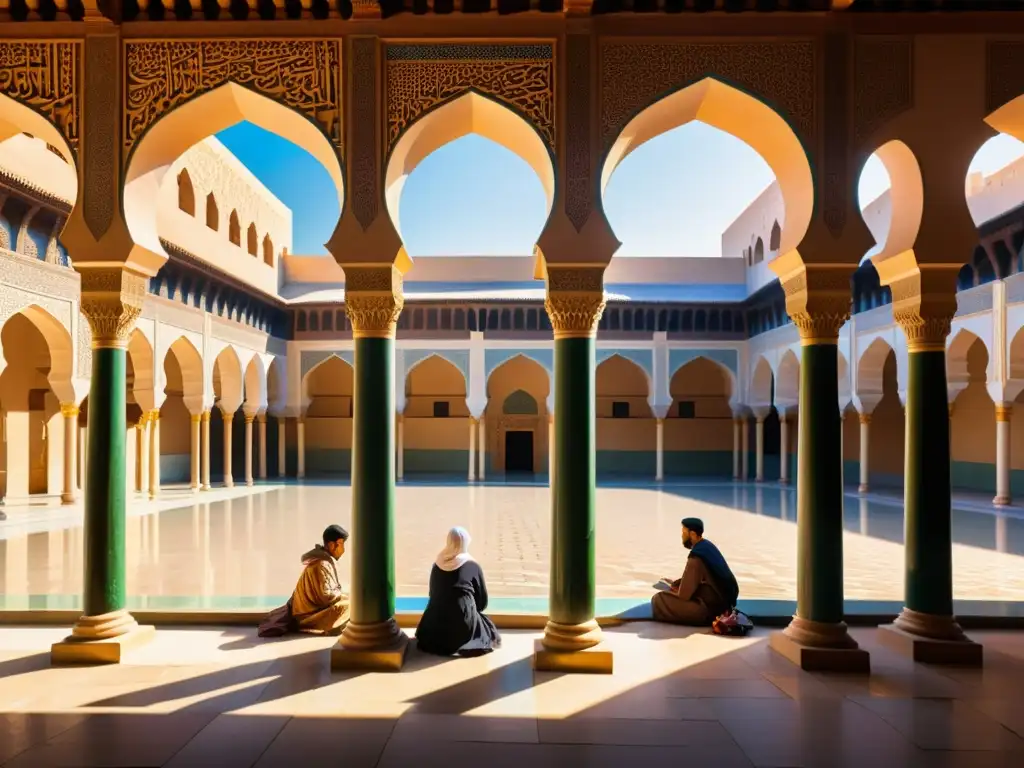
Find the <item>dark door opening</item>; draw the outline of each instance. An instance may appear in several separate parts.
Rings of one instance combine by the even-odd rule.
[[[533,431],[505,431],[505,472],[523,472],[532,473],[534,469],[533,442]]]

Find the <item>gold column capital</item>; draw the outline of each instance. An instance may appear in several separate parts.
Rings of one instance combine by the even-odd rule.
[[[92,349],[115,348],[127,349],[129,338],[141,313],[148,286],[148,278],[144,275],[120,266],[109,266],[95,267],[84,265],[76,267],[81,274],[81,312],[87,317],[92,333]]]
[[[858,412],[859,420],[860,424],[870,424],[872,419],[872,413],[862,413]]]
[[[606,305],[603,282],[604,265],[561,265],[547,264],[545,309],[551,321],[555,338],[592,338],[596,336],[598,324]]]
[[[66,418],[73,418],[78,416],[80,411],[78,404],[70,403],[64,404],[62,403],[60,407],[62,416]]]
[[[797,327],[802,345],[837,344],[840,330],[850,317],[852,298],[850,282],[853,267],[848,264],[802,265],[781,280],[785,296],[787,313]]]
[[[908,274],[892,281],[889,285],[893,296],[893,319],[905,332],[909,352],[945,351],[952,320],[957,310],[956,283],[959,265],[921,265]]]
[[[231,423],[233,420],[235,414],[232,412],[222,412],[222,421],[225,423]]]
[[[995,417],[997,422],[1008,422],[1011,420],[1013,408],[1012,404],[995,404]]]
[[[197,414],[190,412],[190,421],[194,424],[198,424],[203,419],[203,415],[205,412]]]
[[[212,416],[212,411],[208,409],[202,411],[201,415],[201,420],[206,423],[210,423]]]
[[[136,423],[136,428],[145,428],[149,421],[149,411],[143,411],[139,417]]]
[[[159,421],[160,417],[160,409],[151,409],[149,412],[149,420],[154,422]]]
[[[255,421],[256,415],[254,414],[244,413],[244,419],[246,424],[251,424]]]
[[[352,325],[354,338],[395,338],[398,319],[404,306],[402,273],[395,264],[383,264],[361,264],[343,265],[345,276],[345,310]]]

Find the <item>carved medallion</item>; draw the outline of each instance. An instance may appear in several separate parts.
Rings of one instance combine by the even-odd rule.
[[[145,131],[163,115],[189,100],[228,82],[248,87],[306,115],[317,123],[331,142],[340,150],[342,146],[340,40],[241,39],[233,40],[132,41],[125,44],[125,105],[124,148],[126,156]]]
[[[710,76],[734,85],[764,100],[787,119],[805,141],[815,136],[815,80],[816,64],[814,41],[788,40],[777,42],[606,42],[600,50],[602,136],[605,148],[610,146],[633,117],[663,96],[677,89]]]
[[[54,124],[73,150],[77,149],[79,133],[79,72],[80,44],[76,42],[38,42],[0,41],[0,92],[42,114]]]
[[[855,139],[860,140],[865,139],[887,122],[913,106],[913,41],[907,38],[861,36],[855,40],[855,90],[854,95]]]
[[[386,49],[386,105],[388,149],[392,147],[406,128],[427,111],[469,90],[475,90],[515,109],[529,120],[552,150],[555,146],[554,46],[549,43],[525,44],[408,44],[388,45]]]

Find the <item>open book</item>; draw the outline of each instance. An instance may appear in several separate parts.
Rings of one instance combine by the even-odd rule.
[[[665,579],[663,579],[653,584],[654,589],[660,591],[672,591],[674,587],[673,583]]]

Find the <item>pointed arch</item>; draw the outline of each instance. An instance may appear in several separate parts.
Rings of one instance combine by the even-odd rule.
[[[489,413],[492,402],[496,411],[508,395],[517,390],[521,390],[527,393],[539,403],[543,402],[548,403],[552,389],[552,385],[548,370],[538,361],[524,354],[517,354],[497,365],[488,375],[486,383],[486,391]]]
[[[132,391],[136,403],[144,410],[152,410],[155,406],[154,379],[155,368],[154,349],[141,329],[135,328],[130,336],[127,351],[131,363],[133,376]]]
[[[76,158],[63,134],[55,123],[33,108],[4,93],[0,93],[0,142],[23,133],[42,140],[55,150],[57,154],[73,168],[76,168]]]
[[[604,396],[625,395],[648,398],[653,394],[652,384],[649,373],[638,363],[616,352],[598,364],[595,371],[595,386],[599,397]]]
[[[873,339],[860,355],[857,371],[857,388],[858,392],[881,394],[883,390],[883,374],[886,361],[889,356],[895,354],[894,349],[885,338],[878,336]]]
[[[886,277],[885,262],[906,253],[912,254],[920,229],[923,216],[923,179],[917,159],[910,147],[900,140],[892,140],[879,147],[874,153],[881,161],[889,177],[891,185],[887,193],[889,205],[888,228],[871,253],[871,259],[883,281]],[[906,269],[901,258],[898,263],[893,262],[896,269]]]
[[[267,406],[267,377],[263,361],[259,354],[254,354],[246,367],[244,378],[244,401],[247,411],[256,412],[265,410]]]
[[[474,90],[470,89],[458,96],[443,102],[417,118],[397,140],[389,153],[385,176],[385,192],[388,211],[397,231],[401,232],[399,204],[403,187],[409,176],[424,159],[439,148],[472,132],[491,140],[516,154],[532,168],[540,180],[545,192],[549,213],[554,199],[555,181],[554,163],[549,148],[533,125],[510,107]]]
[[[774,374],[768,361],[764,356],[760,356],[755,364],[749,395],[749,402],[754,405],[766,405],[772,402],[774,387]]]
[[[274,255],[274,248],[273,243],[268,232],[268,234],[264,237],[262,244],[263,258],[264,264],[273,267],[275,262]]]
[[[443,355],[435,352],[425,356],[415,362],[406,369],[404,386],[407,396],[412,395],[413,375],[418,369],[424,375],[423,367],[427,366],[424,378],[431,375],[438,376],[448,384],[451,389],[455,380],[453,375],[457,374],[460,384],[462,397],[467,396],[469,383],[463,370],[454,362]],[[454,396],[459,396],[456,392]]]
[[[770,232],[769,247],[769,251],[776,254],[779,250],[781,239],[781,229],[778,220],[775,220]]]
[[[5,318],[0,325],[0,333],[13,316],[19,315],[28,320],[44,339],[48,355],[46,378],[51,390],[61,403],[77,402],[72,381],[74,370],[74,344],[69,332],[62,322],[43,307],[34,304],[25,307]],[[12,358],[4,356],[9,365]],[[0,356],[5,352],[0,345]]]
[[[206,226],[213,231],[218,231],[220,222],[219,217],[219,210],[214,193],[210,192],[207,196],[206,203]]]
[[[290,141],[308,152],[322,164],[334,181],[340,206],[344,204],[344,176],[337,150],[318,125],[306,116],[260,93],[232,82],[228,82],[183,103],[166,113],[150,126],[132,148],[128,160],[122,192],[122,206],[131,237],[135,243],[158,255],[164,254],[157,230],[156,202],[161,184],[169,168],[188,149],[202,140],[243,121],[247,121]]]
[[[966,383],[970,378],[968,368],[968,357],[975,344],[980,343],[985,349],[986,357],[989,357],[989,350],[983,339],[973,332],[965,328],[960,328],[955,333],[951,334],[947,344],[947,376],[950,383]],[[1011,360],[1013,350],[1011,342]]]
[[[758,98],[712,77],[705,77],[678,89],[644,108],[629,121],[614,142],[603,164],[600,189],[603,196],[611,176],[620,163],[632,152],[655,137],[694,120],[698,120],[738,138],[758,152],[775,174],[784,203],[786,227],[781,233],[779,253],[786,254],[797,249],[810,224],[814,207],[815,191],[810,161],[801,141],[786,120],[777,112]]]
[[[241,247],[241,235],[240,222],[237,210],[233,209],[231,212],[229,219],[229,241],[235,245]]]
[[[195,194],[192,182],[187,169],[183,168],[177,177],[178,197],[178,209],[191,216],[195,216]]]
[[[753,264],[761,263],[764,259],[764,244],[761,237],[757,237],[754,246]]]
[[[191,340],[184,336],[178,336],[169,347],[163,363],[166,368],[168,356],[173,358],[181,372],[183,395],[189,408],[193,407],[189,400],[194,399],[201,401],[203,392],[203,363],[201,355]]]
[[[311,417],[336,418],[351,418],[351,402],[354,390],[354,371],[350,362],[335,354],[331,354],[310,368],[302,380],[301,386],[303,407],[307,409],[307,414]]]
[[[254,257],[258,255],[258,233],[254,222],[249,225],[247,232],[247,247],[248,253]]]
[[[781,356],[779,361],[776,380],[775,403],[791,405],[798,402],[800,362],[792,349],[787,349]]]
[[[233,346],[227,345],[220,352],[214,360],[213,379],[214,395],[221,410],[226,413],[234,413],[242,403],[243,397],[243,384],[241,363],[238,355]]]

